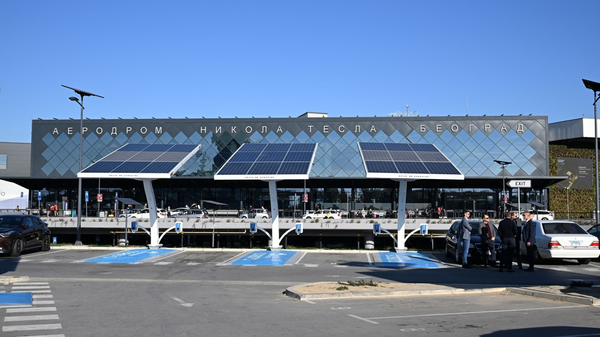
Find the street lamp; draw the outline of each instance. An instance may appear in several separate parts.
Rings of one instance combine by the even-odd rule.
[[[503,173],[502,195],[503,209],[503,213],[506,213],[506,200],[507,198],[505,188],[506,184],[505,183],[505,175],[506,177],[505,171],[505,167],[508,165],[512,164],[512,162],[499,160],[495,160],[493,161],[501,165]],[[504,214],[501,215],[504,217]]]
[[[600,83],[599,83],[583,79],[582,80],[586,88],[594,91],[594,104],[593,102],[594,110],[594,114],[595,146],[595,163],[596,193],[595,192],[596,200],[596,204],[595,217],[596,223],[600,223],[598,216],[598,212],[600,209],[599,186],[599,182],[598,178],[599,174],[598,167],[598,141],[597,118],[597,107],[596,103],[600,97],[597,92],[600,92]]]
[[[63,87],[73,90],[76,94],[80,95],[80,98],[74,97],[75,96],[69,97],[70,100],[75,102],[81,107],[80,118],[80,128],[79,151],[79,169],[78,173],[82,171],[82,152],[83,130],[83,109],[84,111],[83,98],[86,96],[94,96],[102,98],[105,97],[82,90],[63,85]],[[78,177],[78,191],[77,214],[77,237],[75,245],[82,245],[81,238],[81,210],[82,188],[82,178]]]

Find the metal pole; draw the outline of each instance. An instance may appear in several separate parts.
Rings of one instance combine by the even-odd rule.
[[[567,206],[568,220],[570,220],[570,216],[569,201],[569,189],[568,187],[566,188],[567,194]]]
[[[78,179],[78,190],[77,213],[77,233],[75,245],[77,246],[82,245],[81,238],[81,205],[82,193],[81,195],[82,189],[82,179],[80,176]],[[83,112],[84,108],[83,103],[83,95],[80,95],[81,99],[81,103],[80,104],[81,108],[80,117],[80,130],[79,153],[79,173],[82,169],[82,154],[83,132]]]
[[[503,178],[502,199],[503,207],[502,211],[503,213],[501,218],[504,218],[504,216],[506,213],[506,202],[507,198],[505,188],[506,184],[505,183],[505,164],[502,164],[503,174]]]
[[[600,208],[600,203],[599,192],[600,188],[599,183],[598,155],[598,139],[597,116],[597,102],[600,97],[597,91],[594,91],[594,119],[595,141],[595,164],[596,194],[596,206],[595,213],[594,217],[596,221],[596,223],[600,223],[598,215],[598,212]]]

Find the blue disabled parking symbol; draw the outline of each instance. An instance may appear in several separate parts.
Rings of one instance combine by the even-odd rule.
[[[249,253],[238,259],[232,262],[231,265],[259,266],[282,266],[287,264],[291,264],[296,259],[292,259],[297,252],[295,251],[283,251],[258,251]]]
[[[172,249],[162,249],[158,250],[140,249],[133,249],[131,250],[123,251],[121,252],[86,260],[83,262],[90,263],[115,263],[132,264],[155,258],[161,255],[175,251]]]
[[[375,264],[376,266],[396,268],[440,268],[444,267],[443,263],[432,256],[428,256],[424,254],[416,252],[383,252],[378,254],[374,254]]]

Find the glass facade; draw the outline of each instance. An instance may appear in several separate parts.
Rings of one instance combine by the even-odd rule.
[[[518,116],[450,117],[384,117],[260,118],[178,119],[84,120],[83,157],[82,164],[84,168],[125,144],[201,144],[201,150],[183,165],[172,179],[210,179],[242,143],[319,143],[310,178],[318,179],[324,187],[311,190],[312,207],[317,204],[342,206],[347,203],[351,209],[375,203],[382,209],[394,208],[397,197],[396,184],[369,189],[352,187],[352,179],[365,179],[365,171],[356,142],[432,143],[455,164],[467,179],[498,179],[516,177],[523,179],[548,177],[548,125],[546,116]],[[75,179],[79,166],[79,120],[33,120],[32,125],[32,137],[31,178],[46,179]],[[471,201],[481,210],[496,209],[499,190],[490,188],[473,189],[469,192],[449,186],[444,190],[444,182],[438,182],[436,188],[414,188],[409,193],[407,201],[417,208],[443,206],[447,209],[471,208]],[[176,200],[179,205],[185,205],[189,194],[205,199],[226,200],[234,208],[246,207],[251,203],[268,202],[268,192],[261,188],[233,188],[224,181],[223,186],[184,192],[191,189],[164,189],[156,192],[158,199]],[[296,199],[303,190],[300,182],[299,189],[290,189],[285,193],[283,208],[297,205]],[[494,160],[511,161],[504,172]]]

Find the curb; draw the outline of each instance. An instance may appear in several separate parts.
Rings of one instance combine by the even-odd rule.
[[[537,289],[517,288],[507,288],[508,292],[516,294],[535,297],[548,299],[556,301],[566,302],[584,305],[596,306],[600,305],[600,299],[590,296],[581,295],[579,296],[563,294],[559,294],[552,292],[545,291]],[[564,287],[561,289],[568,289],[568,287]]]
[[[400,290],[378,291],[343,292],[337,293],[315,293],[307,294],[298,291],[294,289],[299,286],[288,287],[284,292],[284,295],[302,301],[310,300],[331,299],[363,298],[400,297],[429,296],[458,295],[473,295],[496,294],[506,293],[507,289],[506,287],[499,287],[479,289],[465,289],[455,288],[427,290]]]
[[[26,282],[30,281],[30,278],[27,276],[0,276],[0,284],[8,285],[8,284],[20,282]]]
[[[532,288],[504,287],[480,288],[455,288],[412,290],[367,291],[348,292],[332,293],[312,293],[308,294],[296,290],[296,288],[306,284],[288,287],[283,293],[286,296],[302,301],[329,299],[371,298],[398,297],[435,296],[462,295],[472,295],[505,294],[509,293],[546,299],[583,305],[596,306],[600,306],[600,298],[589,295],[571,295],[553,292]],[[561,287],[556,290],[570,289],[568,287]]]

